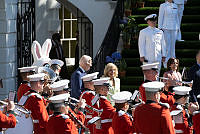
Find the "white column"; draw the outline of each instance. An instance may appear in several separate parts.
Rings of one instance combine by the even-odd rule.
[[[17,0],[0,0],[0,79],[3,79],[3,87],[4,88],[0,89],[0,100],[6,98],[8,94],[9,90],[15,90],[17,89],[16,84],[16,70],[17,65],[16,58],[17,39],[16,32],[16,28],[17,8]]]

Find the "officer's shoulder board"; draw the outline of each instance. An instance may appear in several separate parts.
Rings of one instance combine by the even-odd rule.
[[[170,108],[169,104],[167,103],[160,103],[162,102],[158,103],[162,106],[167,107],[165,108]]]
[[[118,115],[121,116],[125,114],[126,113],[122,110],[120,110],[119,112],[118,110]]]
[[[69,116],[64,114],[61,114],[61,117],[64,119],[69,119]]]

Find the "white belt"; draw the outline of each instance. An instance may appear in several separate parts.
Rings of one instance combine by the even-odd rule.
[[[86,115],[85,118],[88,119],[92,118],[92,115]]]
[[[112,119],[105,119],[100,121],[102,122],[100,123],[105,123],[112,122]]]
[[[183,131],[181,130],[176,130],[175,128],[175,133],[178,134],[179,133],[183,133]]]
[[[39,120],[33,120],[33,123],[39,123]]]

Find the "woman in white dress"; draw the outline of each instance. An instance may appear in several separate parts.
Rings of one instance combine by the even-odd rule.
[[[109,89],[109,93],[107,97],[107,98],[111,103],[114,107],[114,102],[111,98],[111,96],[117,92],[120,92],[120,79],[116,77],[118,77],[118,69],[116,65],[112,63],[108,63],[105,67],[104,72],[104,77],[110,77],[109,84],[110,82],[111,87]]]

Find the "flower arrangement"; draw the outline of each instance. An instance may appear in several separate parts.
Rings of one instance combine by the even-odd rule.
[[[113,52],[111,56],[106,56],[106,63],[114,63],[119,69],[119,73],[122,72],[126,71],[127,65],[125,59],[124,60],[119,52],[114,52],[114,54]]]

